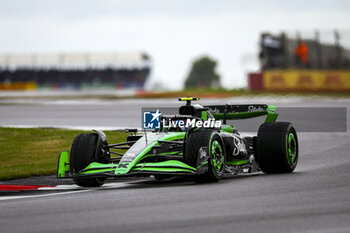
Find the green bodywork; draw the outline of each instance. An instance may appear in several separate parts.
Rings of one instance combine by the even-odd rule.
[[[177,156],[182,155],[182,151],[175,151],[160,153],[156,155],[153,151],[153,147],[160,145],[159,141],[184,141],[187,136],[187,132],[160,132],[156,133],[147,133],[147,138],[144,136],[137,141],[124,155],[119,162],[104,164],[106,163],[93,162],[89,164],[83,169],[74,174],[71,171],[69,164],[69,151],[62,151],[59,157],[57,172],[57,178],[68,178],[84,176],[123,176],[141,173],[154,174],[193,175],[197,174],[198,168],[208,165],[208,161],[205,161],[197,167],[190,166],[178,160],[174,160],[170,159],[165,161],[157,162],[145,162],[145,158],[157,156],[170,156],[172,155]],[[267,115],[265,122],[274,122],[278,116],[275,112],[276,106],[268,106],[265,111],[254,111],[248,112],[226,113],[225,117],[223,113],[209,113],[206,111],[201,111],[201,117],[203,120],[207,120],[210,114],[214,116],[216,120],[224,119],[244,119]],[[217,141],[214,141],[212,148],[212,154],[216,154],[217,159],[214,159],[214,165],[219,171],[224,163],[223,150]],[[226,161],[226,165],[238,166],[248,164],[250,160],[234,160],[230,161]],[[235,133],[235,128],[231,125],[222,125],[221,132],[230,133]],[[290,160],[293,161],[294,157],[293,153],[289,151]],[[140,147],[141,149],[135,153],[132,153],[136,147]],[[292,136],[289,136],[288,141],[289,143],[294,140]],[[183,101],[189,101],[194,99],[186,98],[182,98]]]
[[[70,170],[69,163],[69,151],[62,151],[59,156],[57,172],[57,176],[58,178],[62,178],[66,177],[66,175],[69,171]]]
[[[234,133],[235,128],[231,125],[222,125],[221,130],[221,132],[232,133]]]
[[[153,147],[159,145],[158,141],[164,141],[183,140],[185,136],[186,132],[173,132],[166,134],[161,134],[156,140],[146,142],[145,137],[141,138],[139,143],[145,143],[145,148],[131,161],[121,159],[120,163],[110,163],[106,164],[102,163],[94,162],[91,163],[79,172],[79,174],[69,174],[69,160],[68,151],[62,151],[59,157],[58,169],[57,174],[58,178],[73,177],[79,175],[95,175],[102,174],[100,175],[121,176],[137,173],[146,173],[153,172],[176,174],[178,173],[183,174],[196,174],[196,168],[190,166],[180,161],[176,160],[171,160],[159,162],[142,162],[142,160],[148,157],[156,156],[155,154],[149,153]],[[182,151],[177,152],[161,153],[157,155],[182,155]]]
[[[233,159],[229,161],[226,161],[226,165],[233,166],[237,166],[244,165],[250,163],[250,160],[248,159],[238,160],[240,159]]]
[[[152,142],[148,142],[151,144],[146,145],[145,149],[142,150],[131,162],[127,161],[128,162],[123,161],[123,158],[120,162],[120,164],[126,165],[124,166],[116,168],[114,174],[117,175],[122,175],[128,173],[134,167],[143,159],[146,157],[156,156],[153,154],[149,154],[147,153],[151,151],[154,146],[159,145],[158,140],[163,141],[168,141],[179,140],[184,139],[186,132],[173,132],[163,136]],[[182,164],[187,166],[186,164],[182,163]],[[173,161],[171,160],[170,160],[168,161]],[[171,165],[172,164],[168,165],[171,166]]]

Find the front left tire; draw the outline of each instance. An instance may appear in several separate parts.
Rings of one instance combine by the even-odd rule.
[[[73,173],[76,173],[82,170],[92,162],[97,162],[97,159],[95,155],[98,137],[98,135],[94,133],[84,133],[75,137],[71,147],[70,154],[70,168]],[[73,178],[73,181],[78,185],[84,187],[98,187],[104,184],[106,177],[96,177],[94,178]]]

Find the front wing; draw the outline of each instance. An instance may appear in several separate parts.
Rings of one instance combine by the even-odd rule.
[[[131,176],[140,174],[149,175],[165,175],[178,176],[203,174],[208,168],[208,159],[200,161],[200,164],[195,168],[188,165],[180,161],[176,160],[170,160],[159,162],[144,162],[138,163],[134,166],[126,173],[120,172],[125,169],[125,164],[111,163],[105,164],[103,163],[93,162],[80,171],[76,172],[71,172],[69,165],[69,151],[62,151],[59,156],[58,166],[57,171],[57,178],[68,178],[91,177],[120,177]]]

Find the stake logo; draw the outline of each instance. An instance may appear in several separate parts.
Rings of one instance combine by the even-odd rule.
[[[159,129],[161,125],[160,116],[162,115],[161,112],[160,113],[158,108],[157,111],[144,111],[143,114],[143,128],[146,129]]]

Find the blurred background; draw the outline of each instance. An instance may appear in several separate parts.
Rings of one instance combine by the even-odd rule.
[[[224,0],[213,1],[205,0],[140,0],[70,1],[66,0],[54,1],[35,0],[29,1],[1,0],[0,8],[0,91],[27,90],[33,91],[82,90],[107,90],[118,93],[138,93],[168,91],[178,91],[183,89],[204,88],[234,90],[263,91],[350,92],[350,2],[345,0],[278,1],[274,0],[261,1],[255,0],[236,1]]]

